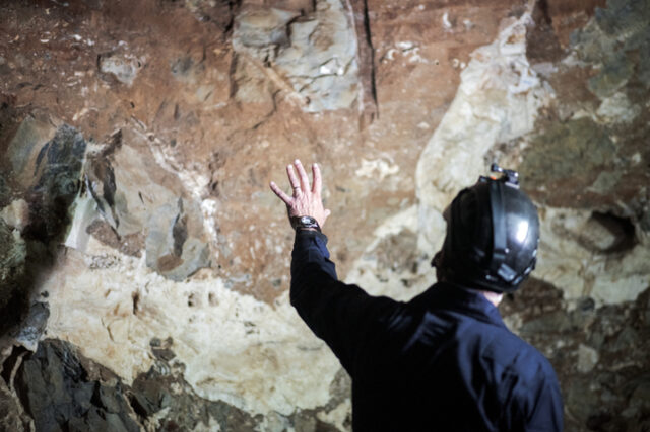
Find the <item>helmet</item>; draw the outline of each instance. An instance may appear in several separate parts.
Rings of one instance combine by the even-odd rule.
[[[494,163],[491,171],[502,173],[501,178],[480,176],[476,184],[461,191],[447,208],[444,214],[447,224],[447,233],[442,250],[436,256],[433,262],[446,280],[467,286],[499,292],[511,292],[517,289],[521,283],[535,267],[539,235],[539,222],[536,207],[524,192],[519,189],[518,175],[515,171],[502,169]]]

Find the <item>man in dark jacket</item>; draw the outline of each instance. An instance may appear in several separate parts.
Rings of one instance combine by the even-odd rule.
[[[339,282],[321,230],[330,212],[323,208],[321,196],[321,175],[317,165],[313,164],[313,188],[300,161],[295,161],[298,177],[290,164],[286,169],[293,191],[292,196],[287,195],[272,181],[271,188],[287,206],[291,225],[297,232],[292,256],[290,302],[314,333],[328,344],[352,379],[352,422],[354,431],[561,431],[563,426],[563,407],[557,377],[545,357],[506,328],[497,309],[504,292],[513,292],[535,266],[539,227],[535,206],[519,188],[516,172],[492,168],[504,174],[500,179],[481,177],[475,185],[460,192],[444,213],[448,226],[444,246],[434,259],[439,282],[407,303],[382,296],[371,296],[359,287]]]

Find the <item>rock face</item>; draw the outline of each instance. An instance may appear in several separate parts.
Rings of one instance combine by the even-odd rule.
[[[15,302],[20,290],[19,284],[20,278],[24,270],[24,264],[26,253],[25,244],[18,231],[12,231],[4,221],[0,219],[0,307],[3,311],[7,311],[14,301]],[[16,320],[15,315],[7,319],[3,319],[1,325],[3,330],[12,325],[11,320]]]
[[[537,268],[523,289],[506,298],[500,310],[512,330],[546,354],[558,373],[566,403],[566,430],[645,430],[649,427],[650,235],[650,105],[650,5],[647,1],[623,0],[568,2],[426,2],[334,0],[109,2],[97,1],[42,4],[3,1],[0,13],[0,101],[0,428],[10,430],[248,430],[281,431],[350,430],[350,381],[324,343],[313,336],[288,303],[288,265],[293,238],[281,203],[267,189],[268,180],[283,181],[283,166],[294,158],[321,163],[325,198],[333,213],[325,229],[339,276],[377,293],[407,300],[436,280],[429,264],[447,229],[440,213],[460,189],[473,183],[494,161],[521,172],[522,185],[539,207],[542,234]]]
[[[129,407],[123,396],[119,380],[113,387],[89,378],[86,369],[82,366],[73,349],[67,344],[55,341],[45,341],[40,343],[37,351],[23,360],[17,371],[14,384],[18,395],[26,411],[34,420],[36,430],[49,431],[72,430],[100,430],[133,431],[139,430],[136,422],[129,417]]]
[[[274,8],[252,8],[241,12],[236,16],[233,38],[233,47],[237,55],[235,77],[236,92],[235,97],[243,102],[263,102],[271,100],[275,91],[284,91],[287,97],[297,103],[307,112],[316,112],[350,107],[358,94],[357,83],[358,79],[357,48],[354,26],[350,21],[352,10],[346,10],[344,4],[338,0],[319,0],[314,3],[314,11],[306,15]]]

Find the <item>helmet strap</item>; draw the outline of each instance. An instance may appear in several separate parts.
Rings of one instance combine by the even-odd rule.
[[[493,271],[497,272],[506,258],[508,253],[507,244],[506,225],[503,192],[503,183],[497,179],[490,181],[490,201],[492,217],[493,233],[493,247],[491,263],[491,267]]]

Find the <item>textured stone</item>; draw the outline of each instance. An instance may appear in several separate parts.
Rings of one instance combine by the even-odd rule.
[[[632,1],[626,0],[607,0],[607,8],[597,8],[595,12],[595,20],[601,30],[605,33],[618,38],[627,37],[632,33],[640,31],[647,30],[647,25],[650,20],[650,3],[646,0],[636,0]]]
[[[39,156],[44,146],[53,139],[57,131],[56,127],[46,120],[27,115],[20,124],[9,144],[5,156],[10,163],[12,177],[24,188],[31,186],[35,180],[34,175],[37,169]]]
[[[348,22],[347,12],[341,2],[334,0],[317,0],[314,13],[294,20],[295,14],[273,8],[249,10],[241,13],[236,19],[233,45],[240,58],[237,63],[236,79],[238,84],[237,95],[241,100],[249,102],[261,102],[270,91],[269,82],[278,90],[284,91],[307,111],[316,112],[350,107],[358,92],[357,86],[356,39],[352,23]]]
[[[583,29],[576,31],[572,37],[572,44],[577,50],[578,56],[583,60],[595,66],[600,70],[588,83],[589,89],[600,98],[609,97],[635,76],[648,88],[648,58],[641,53],[647,52],[650,36],[650,23],[649,5],[646,0],[609,0],[606,8],[596,8],[594,19]]]
[[[201,214],[198,206],[186,208],[193,203],[185,203],[180,197],[175,205],[169,204],[158,207],[152,213],[148,225],[148,234],[145,241],[146,259],[147,265],[161,274],[174,280],[183,280],[203,267],[209,266],[209,249],[206,244],[195,238],[188,236],[188,224],[192,224],[189,219],[201,220]]]
[[[16,377],[16,390],[25,409],[34,419],[37,431],[80,430],[98,430],[139,431],[138,425],[130,418],[127,403],[123,396],[98,381],[90,380],[74,349],[66,343],[55,341],[44,341],[39,346],[38,351],[23,360]]]
[[[68,430],[122,429],[126,412],[146,430],[350,430],[349,380],[327,348],[310,334],[286,300],[291,235],[281,205],[265,186],[269,179],[280,182],[281,166],[294,157],[322,163],[327,204],[333,211],[326,230],[340,276],[373,292],[407,300],[436,280],[429,262],[446,229],[439,213],[459,189],[470,184],[495,161],[512,168],[529,167],[521,182],[538,203],[543,229],[538,268],[523,290],[507,297],[501,309],[509,326],[547,355],[558,372],[567,404],[566,430],[643,430],[649,417],[646,405],[635,400],[647,395],[649,302],[648,121],[648,26],[644,26],[645,2],[615,1],[584,27],[598,1],[538,3],[530,9],[514,1],[433,3],[292,0],[231,2],[204,0],[133,2],[72,2],[39,9],[26,2],[5,2],[0,7],[1,27],[10,37],[0,39],[0,152],[0,207],[22,198],[29,206],[29,223],[22,234],[30,263],[47,263],[30,269],[36,283],[26,284],[36,321],[25,311],[25,329],[32,344],[40,337],[48,301],[47,335],[75,343],[91,360],[78,358],[94,387],[88,404],[86,386],[80,384],[74,404],[88,414],[69,419]],[[28,120],[20,110],[43,107],[72,123],[87,141],[80,184],[61,226],[67,231],[63,249],[39,226],[50,211],[37,212],[38,194],[26,196],[43,172],[34,175],[40,150],[53,139],[59,125],[34,111]],[[357,115],[372,88],[381,115],[360,133]],[[180,262],[202,261],[206,250],[212,265],[181,281],[161,276],[166,270],[188,272]],[[10,147],[26,165],[16,173],[6,152],[19,127],[37,132]],[[12,370],[18,347],[3,363],[3,379]],[[577,27],[570,53],[564,51],[568,33]],[[192,238],[199,242],[192,259],[185,256]],[[135,59],[143,60],[142,67],[121,67]],[[550,164],[560,154],[566,161]]]
[[[14,394],[9,389],[4,381],[0,380],[0,429],[7,431],[35,431],[34,424],[25,416],[21,406]]]
[[[20,235],[17,231],[13,230],[0,218],[0,284],[3,285],[13,283],[21,274],[26,254],[25,244]],[[6,296],[0,296],[0,298],[6,299]]]
[[[578,363],[577,367],[579,372],[586,373],[590,372],[596,365],[598,361],[598,354],[596,350],[590,347],[580,344],[578,352]]]
[[[619,52],[607,58],[604,66],[598,74],[589,80],[588,85],[589,89],[600,98],[604,98],[610,96],[627,84],[634,72],[634,63],[628,57],[625,52]]]
[[[631,123],[640,114],[641,110],[639,106],[632,104],[626,94],[622,92],[618,92],[609,97],[604,99],[598,109],[597,114],[602,117],[608,122],[621,123]]]
[[[113,53],[99,56],[98,63],[101,72],[112,75],[120,82],[131,86],[138,73],[139,69],[143,66],[144,61],[143,59],[139,59],[130,54],[118,54]]]
[[[183,280],[203,267],[210,266],[210,251],[208,245],[202,241],[203,225],[202,210],[194,200],[185,200],[177,195],[183,193],[183,188],[178,184],[169,187],[159,184],[155,179],[165,175],[160,167],[153,166],[142,171],[142,153],[136,147],[122,144],[122,132],[118,131],[106,143],[94,147],[89,151],[88,160],[84,167],[85,192],[76,198],[74,216],[65,242],[66,246],[85,251],[91,235],[106,244],[129,254],[139,256],[139,248],[144,248],[147,265],[163,275],[176,280]]]
[[[560,185],[566,183],[570,177],[575,182],[579,181],[587,186],[596,179],[597,174],[604,170],[613,168],[613,162],[616,152],[616,148],[604,129],[588,118],[580,118],[575,120],[554,123],[532,140],[532,145],[525,151],[520,168],[522,179],[533,188],[546,191],[543,196],[549,196],[556,202],[560,200]]]
[[[64,124],[57,131],[53,139],[45,144],[39,151],[35,169],[33,173],[34,179],[27,194],[27,198],[30,203],[30,233],[44,240],[54,238],[60,235],[70,221],[69,207],[76,197],[80,184],[81,170],[85,153],[86,143],[80,133],[71,126]]]
[[[492,161],[484,161],[484,155],[495,146],[518,138],[532,131],[538,110],[549,101],[550,94],[530,67],[526,58],[526,27],[531,21],[530,10],[517,18],[508,20],[492,45],[480,48],[473,53],[472,59],[461,74],[461,83],[455,98],[419,160],[416,172],[416,191],[420,202],[418,220],[420,236],[419,247],[432,253],[441,245],[445,227],[441,214],[443,210],[460,189],[476,181],[476,174],[485,172]],[[435,175],[431,170],[436,166]]]
[[[0,210],[0,216],[9,227],[21,231],[29,224],[29,210],[27,202],[23,199],[18,199],[13,201],[8,205]]]
[[[49,310],[46,302],[32,301],[28,308],[26,317],[21,323],[20,327],[11,335],[16,343],[21,345],[31,351],[36,351],[39,343],[44,333],[49,315]]]
[[[131,402],[136,412],[146,425],[156,426],[156,430],[212,430],[216,429],[225,431],[251,431],[256,430],[260,421],[260,416],[254,417],[235,407],[222,402],[212,402],[199,398],[184,379],[168,369],[162,363],[157,367],[153,367],[147,372],[142,374],[134,381],[131,392]]]
[[[2,317],[0,320],[0,332],[3,332],[14,324],[20,313],[16,316],[17,303],[20,303],[23,294],[20,289],[19,283],[24,271],[26,254],[26,246],[18,231],[11,230],[0,217],[0,310]]]

